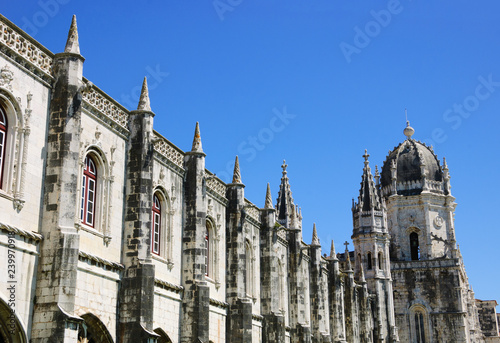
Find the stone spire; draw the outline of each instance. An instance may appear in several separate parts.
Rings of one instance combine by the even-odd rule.
[[[336,255],[334,243],[333,238],[331,242],[330,258],[332,259],[336,259]]]
[[[347,241],[343,244],[347,247],[345,249],[346,267],[346,271],[352,271],[352,268],[350,258],[350,254],[348,248],[349,243]]]
[[[241,175],[240,171],[239,162],[238,156],[236,156],[235,161],[233,174],[233,178],[232,183],[235,184],[240,184],[242,183],[241,179]]]
[[[199,126],[199,122],[196,122],[196,124],[193,142],[191,152],[196,152],[203,153],[201,139],[200,131]]]
[[[80,54],[80,49],[79,47],[78,34],[76,16],[77,15],[73,15],[72,20],[71,26],[69,31],[67,41],[64,52],[69,53]]]
[[[313,226],[313,230],[311,246],[320,246],[320,241],[318,237],[316,228],[316,224],[314,222]]]
[[[279,193],[278,196],[276,208],[278,213],[278,222],[286,227],[290,224],[291,220],[291,215],[292,211],[295,212],[295,206],[290,187],[289,180],[286,170],[288,166],[285,160],[283,160],[282,169],[283,169]]]
[[[142,88],[138,105],[137,110],[143,111],[147,111],[151,112],[150,102],[147,83],[147,79],[148,78],[144,77]]]
[[[357,208],[362,210],[363,212],[368,211],[372,209],[380,209],[380,200],[378,194],[371,172],[368,159],[369,155],[365,148],[365,153],[363,156],[365,160],[364,165],[361,185],[359,199]]]
[[[272,202],[271,192],[270,188],[270,184],[268,183],[267,182],[267,186],[266,195],[265,204],[264,208],[269,209],[274,209]]]

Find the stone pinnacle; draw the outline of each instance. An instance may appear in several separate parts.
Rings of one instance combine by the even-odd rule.
[[[319,246],[320,244],[319,238],[318,237],[316,228],[316,224],[314,222],[313,227],[313,233],[311,245],[314,245]]]
[[[199,122],[196,122],[195,132],[192,147],[192,152],[203,152],[202,147],[200,131],[199,126]]]
[[[148,90],[147,82],[147,78],[145,76],[144,78],[141,93],[138,105],[137,110],[146,111],[151,111],[149,95]]]
[[[239,162],[238,156],[236,156],[235,161],[232,184],[240,184],[242,183],[241,179],[241,175],[240,171]]]
[[[80,54],[80,49],[79,47],[78,34],[76,16],[77,15],[73,15],[71,24],[64,52],[69,53]]]
[[[271,194],[270,185],[271,184],[267,183],[267,187],[266,194],[265,204],[264,208],[269,209],[273,209],[272,199]]]

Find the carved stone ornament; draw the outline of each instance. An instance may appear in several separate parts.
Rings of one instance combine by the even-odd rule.
[[[444,223],[444,219],[440,216],[439,215],[435,217],[433,223],[434,221],[434,227],[435,225],[436,229],[440,229],[443,225]]]
[[[1,69],[0,72],[0,86],[2,86],[10,90],[12,90],[12,86],[10,83],[12,82],[13,78],[13,72],[9,69],[7,65]]]

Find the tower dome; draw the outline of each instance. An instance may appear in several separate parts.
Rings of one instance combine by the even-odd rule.
[[[381,175],[381,181],[382,195],[398,194],[401,195],[415,195],[420,194],[423,190],[444,194],[445,190],[443,186],[443,172],[438,159],[431,148],[422,143],[411,138],[415,130],[407,123],[407,127],[403,130],[407,139],[392,150],[387,157],[383,165]]]

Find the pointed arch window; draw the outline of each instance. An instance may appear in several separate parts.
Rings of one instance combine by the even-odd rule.
[[[161,233],[162,217],[161,213],[162,208],[161,206],[161,202],[156,192],[153,197],[152,216],[152,252],[157,255],[160,255],[161,249],[161,241],[162,237]]]
[[[419,312],[416,312],[414,316],[416,317],[414,318],[415,324],[415,330],[417,343],[425,343],[425,337],[424,324],[423,313]]]
[[[82,223],[87,225],[94,228],[96,209],[96,205],[97,177],[98,177],[96,164],[93,158],[89,155],[87,155],[84,162],[84,166],[82,182],[82,190],[81,209],[80,218]]]
[[[418,235],[416,232],[412,232],[410,235],[410,242],[411,256],[411,260],[419,260],[420,258],[420,251]]]
[[[252,297],[253,295],[253,282],[254,278],[253,265],[253,253],[250,241],[246,241],[245,246],[245,288],[246,296],[248,297]]]
[[[5,151],[7,132],[8,126],[7,117],[2,108],[0,106],[0,190],[3,186],[3,174],[5,155]]]
[[[368,270],[372,270],[372,255],[369,251],[367,254],[367,268]]]
[[[381,271],[383,268],[383,256],[382,252],[379,252],[378,255],[378,267]]]
[[[206,251],[205,256],[205,274],[206,276],[210,276],[211,271],[210,264],[210,257],[211,251],[210,247],[211,239],[211,225],[209,220],[206,221],[205,243],[205,247]]]
[[[410,310],[410,319],[411,333],[412,337],[411,341],[415,343],[426,343],[430,342],[429,335],[430,335],[430,331],[428,327],[428,318],[426,308],[420,304],[415,304]]]

